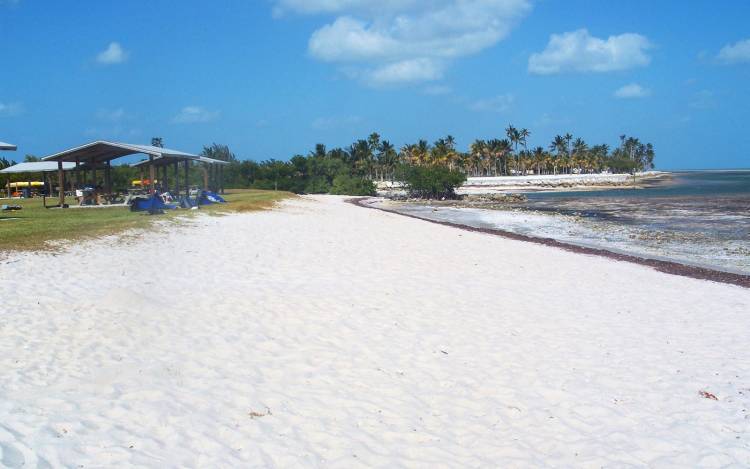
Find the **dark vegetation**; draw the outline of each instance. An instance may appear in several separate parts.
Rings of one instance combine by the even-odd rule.
[[[470,176],[492,176],[538,174],[580,174],[601,172],[630,173],[654,168],[654,149],[650,143],[642,143],[639,139],[622,135],[618,147],[611,149],[607,144],[589,145],[581,138],[574,138],[570,133],[556,136],[547,147],[539,146],[529,149],[528,144],[531,134],[527,129],[519,129],[509,125],[505,130],[505,137],[472,141],[467,152],[458,151],[454,137],[441,138],[431,144],[424,140],[402,146],[400,150],[376,133],[359,140],[344,148],[327,149],[325,145],[319,143],[307,156],[295,155],[287,161],[272,159],[256,161],[238,159],[226,145],[215,144],[205,147],[202,155],[230,162],[224,169],[225,187],[288,191],[296,193],[323,194],[374,195],[376,182],[401,180],[415,197],[449,198],[454,196],[454,190]],[[129,187],[130,181],[141,177],[137,169],[121,165],[113,168],[113,185],[117,188]],[[203,175],[193,170],[191,184],[201,185]],[[13,175],[10,180],[28,180],[29,175]],[[0,159],[0,168],[12,164],[10,160]],[[36,159],[27,155],[27,161]],[[40,180],[41,174],[33,179]]]

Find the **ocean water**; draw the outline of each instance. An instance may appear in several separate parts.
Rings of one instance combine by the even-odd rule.
[[[495,228],[532,236],[546,237],[581,245],[597,247],[646,257],[672,260],[737,273],[750,274],[750,171],[706,171],[674,172],[671,177],[642,189],[626,189],[571,192],[537,192],[527,194],[528,201],[508,209],[481,209],[430,207],[411,205],[399,209],[422,217],[456,222],[473,226]]]

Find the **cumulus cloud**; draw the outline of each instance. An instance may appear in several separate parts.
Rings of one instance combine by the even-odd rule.
[[[510,94],[504,94],[493,97],[479,100],[474,102],[470,105],[470,109],[479,112],[491,112],[502,113],[508,111],[511,107],[514,101],[514,96]]]
[[[7,117],[19,115],[23,112],[23,107],[20,103],[16,102],[10,103],[6,103],[0,102],[0,117]]]
[[[718,53],[717,58],[722,62],[726,64],[745,63],[750,63],[750,39],[744,39],[733,44],[729,44],[723,47]]]
[[[111,42],[106,49],[99,53],[96,58],[97,62],[104,65],[109,65],[122,63],[126,61],[128,55],[127,53],[118,42]]]
[[[426,58],[419,58],[417,59],[406,60],[385,65],[375,69],[367,73],[366,78],[367,82],[374,85],[388,85],[419,82],[432,81],[443,78],[444,64],[438,61]]]
[[[212,121],[218,118],[219,114],[219,111],[211,111],[199,106],[187,106],[182,108],[178,114],[173,117],[172,122],[180,124],[193,123],[203,123]]]
[[[652,46],[647,38],[641,35],[633,33],[626,33],[602,39],[591,36],[585,28],[560,34],[552,34],[544,51],[530,55],[528,63],[529,72],[539,74],[552,74],[564,72],[605,72],[623,70],[636,67],[649,65],[651,59],[646,51]]]
[[[274,12],[277,16],[292,12],[304,14],[317,14],[324,13],[335,14],[349,11],[371,13],[376,11],[383,12],[395,12],[402,11],[419,6],[425,2],[418,0],[303,0],[277,0]]]
[[[646,97],[650,95],[650,90],[641,86],[641,85],[635,83],[631,83],[623,86],[618,89],[614,92],[614,96],[618,98],[624,99],[633,98],[641,98]]]
[[[531,10],[530,0],[304,0],[276,0],[276,13],[321,14],[334,15],[333,20],[316,30],[308,41],[308,53],[317,60],[336,64],[349,70],[348,75],[355,76],[372,85],[385,85],[434,81],[441,78],[453,59],[477,53],[496,44],[507,36],[514,25]]]

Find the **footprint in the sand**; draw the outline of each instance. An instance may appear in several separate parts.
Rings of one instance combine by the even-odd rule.
[[[3,467],[14,468],[19,468],[24,466],[26,462],[24,456],[18,449],[14,448],[10,443],[0,442],[0,463]]]

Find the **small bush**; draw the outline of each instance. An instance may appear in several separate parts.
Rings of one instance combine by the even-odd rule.
[[[447,168],[440,166],[401,166],[397,172],[397,178],[403,182],[407,189],[409,196],[414,198],[435,199],[452,199],[456,197],[455,189],[461,186],[466,180],[466,175],[458,171],[452,171]]]
[[[374,183],[370,180],[363,178],[343,174],[336,176],[333,180],[333,184],[330,190],[330,194],[339,195],[368,196],[375,195],[376,193]]]

